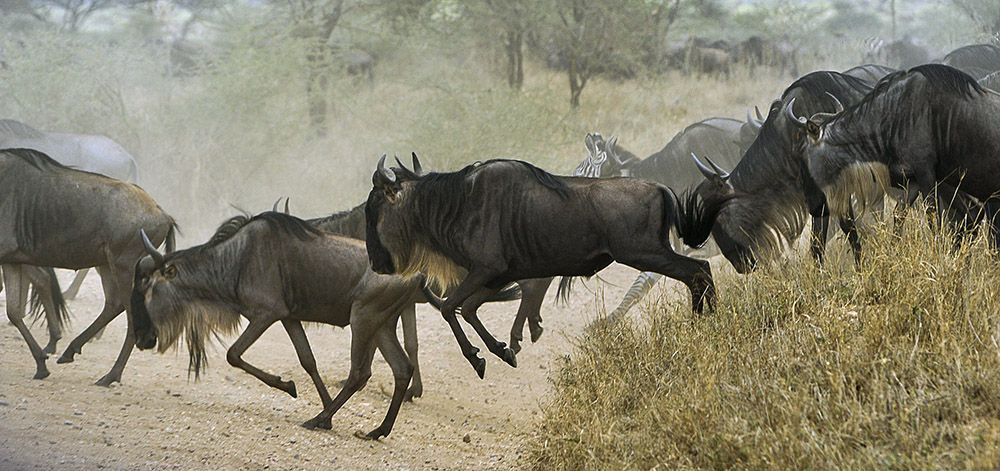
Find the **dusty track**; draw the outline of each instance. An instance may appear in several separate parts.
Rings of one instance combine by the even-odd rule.
[[[227,365],[222,347],[210,357],[210,368],[199,382],[188,381],[186,352],[155,354],[136,351],[125,372],[124,383],[108,389],[92,385],[112,365],[125,332],[124,316],[112,323],[100,339],[86,346],[74,364],[58,365],[50,358],[51,377],[41,381],[31,380],[35,367],[19,334],[6,320],[0,326],[0,349],[4,359],[0,379],[0,469],[200,469],[237,468],[306,469],[332,465],[342,469],[505,469],[517,467],[550,388],[549,376],[561,356],[570,353],[572,341],[597,314],[598,296],[578,284],[569,306],[555,305],[553,288],[543,308],[545,333],[538,344],[525,344],[515,369],[488,355],[486,379],[480,381],[463,357],[441,316],[426,305],[418,308],[420,355],[425,387],[424,397],[404,406],[391,436],[376,443],[354,438],[354,431],[374,429],[384,415],[392,385],[391,372],[378,354],[371,381],[334,416],[332,431],[309,431],[298,426],[321,410],[319,399],[281,327],[272,327],[244,357],[251,363],[296,382],[300,398],[294,399]],[[316,325],[306,330],[328,386],[347,375],[349,332]],[[75,323],[59,344],[60,350],[95,317],[103,301],[97,276],[89,277],[77,300],[70,303]],[[499,337],[506,339],[516,304],[490,305],[481,310],[484,322]],[[617,301],[637,272],[617,265],[601,273],[602,278],[617,286],[603,285],[608,306]],[[44,344],[45,328],[39,324],[31,330]],[[680,283],[670,282],[669,290],[678,289]],[[600,284],[594,279],[586,284],[592,288]],[[471,328],[466,329],[478,345]]]

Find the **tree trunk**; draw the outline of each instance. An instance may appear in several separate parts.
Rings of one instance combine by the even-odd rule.
[[[324,44],[314,45],[312,50],[307,56],[307,82],[306,86],[309,120],[310,126],[317,137],[325,137],[327,133],[327,120],[328,110],[327,95],[329,79],[326,67],[326,59],[329,55]]]
[[[578,109],[580,104],[580,98],[583,89],[587,81],[585,77],[580,74],[575,59],[571,59],[569,65],[568,71],[570,90],[571,91],[570,104],[572,109]]]
[[[508,84],[511,88],[519,91],[522,89],[524,77],[523,70],[523,33],[516,31],[508,31],[505,35],[505,49],[507,57],[507,65],[506,69]]]

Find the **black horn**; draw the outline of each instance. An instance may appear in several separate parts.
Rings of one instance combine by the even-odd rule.
[[[763,122],[765,119],[762,115],[758,107],[755,104],[754,109],[754,110],[756,117],[758,121]]]
[[[835,114],[838,114],[844,111],[845,108],[838,98],[833,94],[829,92],[825,93],[834,101],[835,105]]]
[[[395,173],[392,170],[385,167],[385,160],[388,154],[383,154],[379,160],[377,168],[378,172],[386,181],[391,183],[395,183],[396,179]]]
[[[415,152],[411,152],[411,157],[413,168],[414,173],[419,176],[423,176],[423,172],[421,164]]]
[[[801,125],[807,122],[807,118],[801,118],[795,115],[793,109],[795,98],[792,98],[786,106],[784,110],[787,117],[797,123]]]
[[[157,249],[152,243],[145,232],[144,229],[140,229],[140,235],[145,249],[150,256],[151,256],[158,266],[162,265],[164,261],[164,257]]]
[[[710,180],[714,179],[717,175],[713,168],[711,168],[703,163],[694,153],[691,153],[691,156],[694,162],[697,167],[705,177]]]

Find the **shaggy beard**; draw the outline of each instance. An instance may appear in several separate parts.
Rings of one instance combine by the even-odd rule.
[[[158,339],[158,350],[161,354],[176,346],[179,339],[183,336],[186,342],[189,354],[189,374],[193,371],[197,380],[200,376],[200,370],[207,368],[207,347],[212,337],[218,339],[222,335],[231,335],[239,331],[240,315],[233,311],[213,304],[198,302],[179,304],[172,304],[167,310],[174,314],[155,323]]]
[[[833,183],[823,188],[823,192],[826,196],[827,204],[833,214],[840,217],[847,217],[860,218],[870,207],[875,206],[884,199],[890,180],[888,168],[885,164],[877,162],[861,162],[853,164],[842,170]]]

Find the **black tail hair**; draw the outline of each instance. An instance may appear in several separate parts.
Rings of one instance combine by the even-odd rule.
[[[562,276],[559,282],[556,293],[556,301],[564,304],[568,304],[570,294],[577,277],[567,276]]]
[[[668,187],[669,196],[664,197],[673,201],[673,205],[666,205],[668,212],[672,206],[674,214],[664,216],[673,222],[683,243],[689,247],[698,248],[704,245],[711,234],[715,221],[722,206],[721,202],[710,204],[702,200],[695,189],[687,189],[680,200]]]
[[[49,279],[50,293],[51,300],[56,310],[56,320],[60,329],[68,327],[70,322],[70,314],[55,272],[52,267],[43,267]],[[34,324],[44,317],[43,313],[44,307],[41,298],[40,290],[36,287],[32,286],[30,295],[28,315],[33,319]]]

